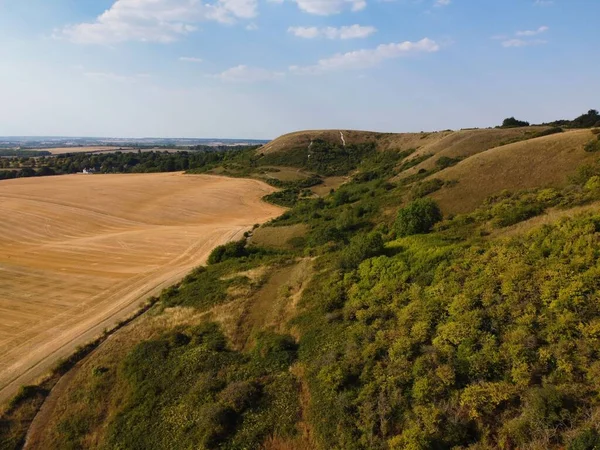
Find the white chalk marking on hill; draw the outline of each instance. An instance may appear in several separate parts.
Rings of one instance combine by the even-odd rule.
[[[346,144],[344,136],[342,131],[340,131],[341,140],[344,147],[346,147]]]

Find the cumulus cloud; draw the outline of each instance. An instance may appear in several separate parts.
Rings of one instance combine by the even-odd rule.
[[[55,37],[63,37],[77,43],[104,44],[128,41],[157,42],[166,43],[174,41],[184,35],[191,33],[197,29],[197,23],[209,20],[225,23],[230,23],[238,19],[249,19],[256,16],[257,0],[217,0],[213,3],[204,3],[199,0],[116,0],[112,6],[93,21],[69,26],[55,32]]]
[[[376,28],[369,26],[361,26],[356,24],[349,26],[343,26],[338,28],[332,27],[325,27],[321,28],[313,27],[292,27],[288,28],[288,32],[298,37],[309,39],[320,37],[324,37],[328,39],[339,39],[343,40],[350,39],[365,38],[376,32]]]
[[[544,33],[549,30],[549,26],[542,26],[535,30],[516,31],[516,36],[533,36]]]
[[[340,13],[347,10],[356,11],[360,11],[366,7],[366,0],[289,0],[294,2],[298,5],[299,9],[307,13],[317,15],[326,16]],[[270,2],[277,3],[283,3],[284,0],[269,0]]]
[[[290,71],[294,73],[309,74],[315,74],[339,70],[362,69],[374,66],[386,60],[417,53],[429,53],[439,51],[440,47],[436,42],[428,38],[415,42],[407,41],[399,43],[382,44],[373,49],[364,49],[346,53],[340,53],[328,58],[319,60],[316,65],[308,66],[291,66]]]
[[[284,74],[280,72],[276,72],[261,68],[251,67],[244,65],[240,65],[228,69],[219,74],[213,76],[223,81],[241,83],[249,83],[270,81],[282,78]]]

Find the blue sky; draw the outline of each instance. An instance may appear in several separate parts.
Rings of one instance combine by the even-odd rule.
[[[496,125],[508,115],[535,122],[574,117],[600,105],[598,44],[600,33],[596,18],[600,15],[600,0],[51,0],[0,0],[0,135],[70,135],[75,136],[272,138],[293,130],[323,128],[362,129],[399,132]]]

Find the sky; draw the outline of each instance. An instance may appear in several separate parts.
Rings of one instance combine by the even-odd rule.
[[[411,132],[495,126],[510,115],[534,123],[574,117],[600,105],[599,73],[600,0],[0,0],[0,136],[186,137],[271,139],[288,132],[305,129],[357,129],[392,132]]]

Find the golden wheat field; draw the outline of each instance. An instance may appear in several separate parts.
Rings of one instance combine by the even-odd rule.
[[[142,300],[179,280],[194,267],[203,264],[211,249],[239,236],[253,225],[279,215],[283,210],[260,200],[274,189],[256,180],[165,173],[158,174],[71,176],[19,179],[0,182],[0,363],[0,397],[11,395],[18,386],[30,382],[75,348],[134,311]]]

